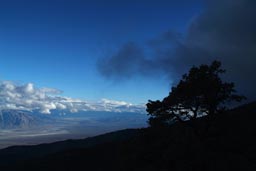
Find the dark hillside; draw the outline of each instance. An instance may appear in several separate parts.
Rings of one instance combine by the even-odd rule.
[[[32,159],[34,160],[38,160],[44,157],[53,155],[54,154],[63,151],[78,149],[85,148],[89,148],[96,145],[101,144],[112,142],[117,142],[124,141],[132,137],[137,135],[140,130],[134,129],[126,129],[128,130],[123,130],[105,134],[97,136],[79,140],[69,140],[52,143],[46,144],[35,145],[27,146],[15,146],[0,150],[0,168],[7,168],[10,166],[28,161]]]
[[[235,170],[256,170],[256,101],[229,111],[209,120],[205,117],[186,123],[176,123],[169,128],[155,129],[146,129],[139,131],[128,139],[120,141],[98,143],[97,145],[86,148],[72,149],[68,149],[37,159],[28,159],[25,163],[11,167],[9,170],[94,170],[141,171],[164,171],[168,170],[191,171],[195,170],[200,171]],[[7,166],[4,170],[8,170]]]

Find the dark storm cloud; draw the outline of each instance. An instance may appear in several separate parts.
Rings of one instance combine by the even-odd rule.
[[[256,71],[256,18],[256,1],[250,0],[217,0],[208,2],[206,11],[201,14],[191,25],[189,29],[188,34],[184,43],[184,46],[191,50],[190,54],[185,54],[187,53],[186,49],[182,48],[179,49],[178,56],[181,60],[190,64],[192,60],[196,64],[205,63],[214,59],[222,60],[224,66],[227,70],[227,78],[235,82],[239,90],[243,92],[250,97],[256,97],[256,91],[254,90],[256,86],[256,77],[253,76]]]
[[[151,67],[155,65],[151,61],[145,57],[143,49],[141,48],[136,44],[132,42],[129,42],[121,47],[116,54],[115,54],[108,58],[102,59],[98,62],[98,68],[100,72],[104,77],[112,79],[117,80],[127,79],[137,74],[139,74],[145,76],[154,74],[155,69]]]
[[[180,40],[181,35],[177,33],[172,31],[168,31],[157,38],[147,42],[147,48],[144,48],[133,42],[126,43],[115,53],[105,58],[100,59],[97,64],[98,69],[102,76],[106,77],[105,78],[117,81],[130,79],[130,78],[135,76],[152,77],[158,77],[160,73],[162,76],[171,75],[175,75],[168,72],[172,70],[169,65],[171,61],[170,56],[172,56],[175,49],[177,45]]]
[[[136,74],[141,74],[141,71],[146,71],[149,66],[143,63],[151,63],[150,68],[152,68],[156,71],[162,71],[172,78],[175,78],[186,72],[190,66],[205,63],[209,63],[213,60],[217,59],[222,61],[224,69],[227,69],[227,78],[235,82],[239,90],[250,97],[256,97],[256,91],[254,90],[256,86],[256,78],[254,75],[256,71],[256,1],[250,0],[211,0],[206,2],[206,8],[201,14],[192,21],[185,36],[183,37],[176,33],[172,32],[167,32],[155,40],[151,41],[149,46],[153,56],[148,60],[143,56],[133,54],[133,56],[127,54],[123,56],[122,54],[112,56],[112,58],[106,59],[105,64],[101,63],[100,68],[102,74],[110,78],[115,77],[124,78],[128,76],[130,77]],[[120,67],[123,68],[128,68],[120,72]],[[108,70],[111,66],[111,72]],[[130,56],[132,60],[129,62]],[[140,62],[137,62],[138,58]]]

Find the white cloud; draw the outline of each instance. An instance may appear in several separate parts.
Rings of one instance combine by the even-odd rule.
[[[109,104],[112,105],[129,106],[130,106],[133,104],[122,101],[118,101],[106,99],[102,99],[101,102],[107,105]]]
[[[46,94],[60,94],[63,92],[57,89],[51,88],[47,88],[45,87],[40,89],[42,93],[43,92]]]
[[[29,94],[35,93],[34,92],[34,85],[31,83],[27,83],[29,84],[24,85],[24,91]]]
[[[22,85],[16,84],[10,81],[4,81],[0,83],[0,110],[7,109],[22,110],[26,110],[30,111],[37,110],[45,114],[50,114],[52,110],[67,110],[73,113],[80,111],[103,111],[126,112],[144,112],[145,108],[144,105],[135,105],[122,101],[116,101],[112,100],[104,99],[98,102],[89,102],[79,99],[67,97],[59,96],[62,92],[59,90],[51,88],[39,88],[35,87],[33,83],[24,84]]]

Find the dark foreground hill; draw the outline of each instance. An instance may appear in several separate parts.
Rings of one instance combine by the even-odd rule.
[[[104,170],[115,171],[165,171],[169,170],[190,171],[202,171],[233,170],[256,170],[256,101],[232,110],[210,119],[205,117],[186,123],[177,123],[168,128],[151,129],[127,130],[87,139],[83,140],[76,140],[60,142],[51,144],[28,147],[14,147],[6,149],[0,151],[0,169],[5,171],[28,170],[79,170],[100,171]]]

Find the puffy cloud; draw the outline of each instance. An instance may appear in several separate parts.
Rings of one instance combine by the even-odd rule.
[[[32,94],[34,91],[34,85],[31,83],[29,83],[25,85],[24,86],[23,90],[28,94]]]
[[[42,113],[46,114],[50,114],[52,110],[62,110],[66,112],[68,111],[74,113],[81,111],[103,111],[126,112],[144,112],[146,108],[142,105],[133,105],[129,103],[121,101],[115,101],[104,99],[98,102],[89,102],[79,99],[67,97],[60,96],[61,91],[56,89],[48,88],[38,88],[33,85],[35,84],[30,83],[22,85],[16,84],[12,82],[8,81],[3,81],[0,85],[0,110],[8,109],[19,110],[25,110],[32,111],[36,110]]]

